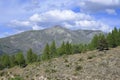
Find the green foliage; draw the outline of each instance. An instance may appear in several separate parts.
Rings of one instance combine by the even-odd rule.
[[[5,54],[1,56],[2,65],[6,68],[10,67],[10,56],[6,54]]]
[[[50,50],[48,42],[45,47],[42,55],[42,59],[45,60],[50,59],[51,55],[50,54]]]
[[[32,63],[36,61],[37,61],[37,55],[34,53],[33,52],[31,48],[30,48],[27,53],[27,61],[28,63]]]
[[[65,46],[65,54],[69,54],[68,55],[73,53],[72,45],[68,42],[67,42]]]
[[[50,53],[51,57],[55,57],[58,56],[57,52],[56,45],[55,41],[53,41],[50,47]]]
[[[114,30],[110,33],[108,34],[107,39],[109,47],[113,47],[112,48],[119,46],[117,45],[120,45],[120,32],[116,29],[118,28],[114,28]]]
[[[84,44],[80,44],[79,47],[80,47],[80,51],[84,53],[85,52],[88,50],[88,45]]]
[[[80,71],[83,67],[79,65],[77,67],[76,65],[75,71]]]
[[[11,67],[15,67],[13,66],[17,65],[16,58],[15,60],[15,55],[12,55],[10,59],[10,61]]]
[[[30,48],[27,53],[27,61],[28,63],[32,63],[32,56],[33,52],[31,48]]]
[[[80,46],[81,45],[75,44],[71,47],[73,47],[73,53],[81,53]]]
[[[22,52],[18,52],[20,53],[17,53],[15,57],[16,61],[19,66],[25,65],[25,60],[24,56]]]
[[[8,80],[25,80],[21,77],[17,76],[15,78],[11,78]]]
[[[106,39],[104,35],[102,34],[99,35],[98,45],[97,49],[100,51],[104,50],[108,50],[108,44]]]
[[[97,49],[98,45],[99,36],[97,35],[95,35],[92,40],[89,46],[90,50],[92,50]]]
[[[64,54],[65,54],[65,44],[64,41],[58,49],[58,55],[60,56]]]

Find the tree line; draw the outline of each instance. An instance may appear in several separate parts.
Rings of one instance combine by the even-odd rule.
[[[24,67],[28,64],[30,64],[34,62],[42,61],[51,59],[52,58],[58,57],[63,55],[67,55],[79,53],[83,53],[87,51],[94,50],[98,49],[99,51],[108,50],[110,48],[114,48],[118,46],[120,46],[120,29],[114,28],[114,30],[106,35],[103,34],[95,35],[89,44],[72,44],[68,42],[62,42],[62,44],[58,47],[56,47],[56,44],[54,40],[51,44],[48,44],[48,42],[43,50],[43,53],[40,55],[35,54],[32,50],[33,49],[30,49],[28,50],[26,55],[22,55],[24,54],[22,52],[16,53],[18,54],[12,55],[4,54],[0,56],[0,69],[8,68],[13,67],[17,65],[17,66]]]

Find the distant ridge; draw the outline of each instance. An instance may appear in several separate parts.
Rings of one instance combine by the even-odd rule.
[[[78,43],[89,43],[95,34],[99,34],[103,32],[102,31],[94,30],[71,30],[58,25],[56,26],[41,30],[33,30],[24,32],[14,35],[4,38],[1,38],[0,41],[0,54],[5,53],[11,53],[9,54],[15,53],[21,51],[25,52],[24,53],[30,48],[32,48],[35,53],[40,54],[46,43],[51,43],[54,39],[56,42],[58,47],[63,41],[69,41],[69,42],[77,44]]]

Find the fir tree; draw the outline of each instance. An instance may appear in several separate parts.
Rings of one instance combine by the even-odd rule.
[[[57,56],[57,52],[56,45],[55,41],[53,41],[50,47],[50,53],[51,57],[53,57]]]
[[[33,52],[31,48],[30,48],[27,53],[27,61],[28,63],[32,63],[32,56]]]
[[[22,52],[20,52],[16,54],[16,58],[15,56],[17,62],[19,66],[25,65],[25,60],[24,56]]]
[[[89,46],[90,49],[93,50],[97,48],[98,46],[98,42],[99,38],[98,35],[95,35],[92,40]]]
[[[72,54],[73,52],[72,46],[68,41],[65,46],[65,54]]]
[[[97,48],[99,51],[108,50],[108,44],[106,39],[104,35],[100,34],[102,35],[99,35],[98,46]]]
[[[4,55],[3,54],[1,58],[2,62],[2,65],[6,68],[10,67],[10,59],[9,55],[5,54]]]
[[[42,59],[46,60],[51,58],[49,57],[51,56],[50,53],[49,44],[47,43],[45,47],[42,55]]]
[[[65,43],[63,41],[61,45],[58,49],[58,55],[60,56],[64,54],[65,54]]]

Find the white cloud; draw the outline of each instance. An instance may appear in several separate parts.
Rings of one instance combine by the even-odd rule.
[[[115,9],[114,10],[114,13],[116,8],[120,8],[120,0],[84,0],[80,2],[79,5],[80,6],[82,11],[87,12],[91,12],[89,13],[94,12],[107,12],[108,13],[113,12],[113,10],[111,9]],[[110,10],[109,11],[105,11],[107,10],[109,9]],[[111,12],[110,9],[112,10]],[[82,4],[81,5],[81,3],[82,3]]]
[[[34,30],[44,29],[45,27],[49,27],[57,25],[61,25],[68,28],[73,29],[85,29],[96,30],[100,30],[105,31],[107,32],[111,30],[111,28],[106,24],[105,24],[102,22],[96,20],[91,16],[87,14],[82,13],[78,12],[80,13],[76,13],[70,10],[50,10],[52,11],[48,11],[40,14],[34,14],[27,20],[29,21],[18,21],[16,20],[12,21],[13,25],[14,25],[18,28],[16,29],[22,29],[16,26],[22,26],[22,28],[24,27],[28,27]]]
[[[38,21],[41,22],[53,22],[64,21],[77,20],[90,19],[91,19],[91,16],[83,13],[76,13],[70,10],[50,10],[52,11],[48,11],[44,13],[42,13],[38,15],[39,14],[34,14],[34,15],[30,17],[31,22],[32,20],[35,21],[35,20],[32,19],[36,19],[36,22]]]
[[[116,15],[117,14],[115,10],[113,9],[106,9],[106,11],[109,15],[110,14]]]
[[[77,21],[75,22],[76,26],[80,26],[82,30],[83,29],[94,30],[100,30],[106,32],[108,32],[112,30],[112,28],[108,27],[110,26],[99,21],[91,20],[84,20],[82,21]]]
[[[41,21],[40,15],[37,13],[35,14],[34,15],[30,17],[30,21],[37,22]]]
[[[35,23],[32,27],[33,30],[38,30],[45,29],[43,27],[39,26],[36,24]]]
[[[25,26],[30,26],[30,22],[28,21],[24,21],[12,20],[11,23],[12,24],[15,26],[22,26],[27,27]]]
[[[109,5],[107,6],[111,5],[109,6],[114,5],[119,5],[120,1],[118,0],[87,0],[94,3],[98,3],[104,5]]]

